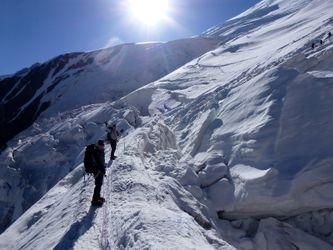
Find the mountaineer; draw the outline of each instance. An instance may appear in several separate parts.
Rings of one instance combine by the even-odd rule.
[[[87,146],[85,152],[84,161],[84,165],[86,173],[91,174],[94,176],[95,182],[95,186],[93,195],[91,203],[94,206],[102,206],[105,200],[101,195],[101,190],[103,182],[104,177],[106,172],[105,157],[105,145],[103,140],[99,140],[95,143],[97,144],[92,144]]]

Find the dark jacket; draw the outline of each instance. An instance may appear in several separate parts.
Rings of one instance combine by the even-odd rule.
[[[104,175],[105,173],[105,154],[104,150],[102,151],[95,145],[93,150],[92,153],[94,165],[94,169],[95,167],[97,171],[101,171]]]

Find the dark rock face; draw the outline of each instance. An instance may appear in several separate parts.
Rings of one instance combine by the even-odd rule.
[[[32,66],[30,69],[21,71],[11,77],[3,79],[0,83],[0,148],[4,148],[7,142],[17,134],[27,128],[37,119],[39,115],[49,107],[52,103],[45,101],[46,102],[41,101],[42,97],[56,87],[56,86],[63,78],[59,79],[56,78],[51,86],[44,92],[37,94],[38,90],[43,86],[44,82],[47,78],[52,70],[54,70],[53,76],[62,69],[63,69],[70,59],[80,55],[80,53],[72,53],[59,56],[48,62],[40,65]]]

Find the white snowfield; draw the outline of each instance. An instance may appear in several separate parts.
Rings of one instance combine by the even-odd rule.
[[[265,0],[239,16],[205,32],[203,36],[219,36],[223,42],[219,48],[209,52],[161,79],[135,91],[116,102],[88,106],[44,121],[30,131],[18,144],[7,150],[2,159],[9,167],[17,151],[21,161],[42,161],[46,170],[35,178],[41,178],[45,175],[53,176],[65,168],[73,170],[12,224],[0,237],[0,249],[256,249],[306,249],[333,249],[333,38],[328,38],[327,33],[333,30],[333,0]],[[94,179],[84,179],[82,164],[83,146],[105,135],[102,123],[106,119],[117,123],[125,131],[118,145],[117,159],[108,170],[103,189],[103,195],[107,201],[101,209],[90,207]],[[63,158],[71,159],[67,166],[54,168],[51,163]],[[312,41],[316,43],[315,49],[311,48]]]
[[[61,79],[60,84],[48,95],[43,98],[43,101],[48,101],[52,102],[52,106],[43,115],[49,117],[60,112],[71,110],[88,104],[101,103],[112,100],[116,100],[134,90],[150,82],[163,76],[186,63],[192,59],[217,46],[217,41],[213,39],[205,39],[198,37],[182,39],[165,43],[157,42],[141,44],[124,44],[96,51],[81,55],[73,59],[61,70],[45,81],[44,86],[35,94],[45,91],[54,81],[54,79]],[[79,71],[75,70],[75,66],[88,61],[93,58],[93,63],[84,67]]]

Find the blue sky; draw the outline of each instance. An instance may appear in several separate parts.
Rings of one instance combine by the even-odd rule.
[[[129,11],[123,7],[124,0],[0,0],[0,75],[13,73],[36,62],[43,62],[57,55],[68,52],[93,50],[117,43],[126,42],[159,41],[165,41],[197,35],[205,30],[230,18],[254,5],[259,0],[170,0],[170,11],[169,16],[173,20],[173,24],[162,22],[155,26],[148,29],[141,23],[132,21]]]

